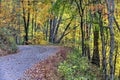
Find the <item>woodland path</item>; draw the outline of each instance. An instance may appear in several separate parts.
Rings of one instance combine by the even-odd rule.
[[[50,56],[51,56],[59,51],[59,48],[58,47],[48,46],[37,46],[39,45],[32,46],[28,46],[22,45],[24,46],[20,45],[22,46],[18,46],[19,50],[20,51],[16,54],[9,55],[1,57],[0,58],[0,80],[17,80],[21,77],[23,76],[24,71],[25,71],[31,67],[36,63],[41,61],[44,60]]]

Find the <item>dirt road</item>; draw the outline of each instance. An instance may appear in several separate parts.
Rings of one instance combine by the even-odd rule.
[[[0,57],[0,80],[18,80],[19,78],[23,76],[24,71],[28,69],[34,64],[45,59],[59,51],[59,48],[57,47],[43,46],[39,46],[35,45],[37,46],[18,46],[19,50],[20,51],[16,54],[14,54],[6,56]]]

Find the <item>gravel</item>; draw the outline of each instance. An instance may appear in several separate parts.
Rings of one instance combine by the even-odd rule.
[[[20,51],[16,54],[14,54],[6,56],[0,57],[0,80],[17,80],[21,77],[23,76],[24,72],[28,69],[32,67],[32,65],[33,65],[43,60],[44,60],[50,56],[51,56],[59,51],[58,47],[46,46],[40,46],[36,45],[34,46],[30,45],[32,46],[20,45],[22,46],[18,46],[19,50]]]

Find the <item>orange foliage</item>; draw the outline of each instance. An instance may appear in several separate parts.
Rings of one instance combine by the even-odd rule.
[[[89,9],[92,11],[92,15],[93,14],[97,11],[103,11],[105,9],[105,5],[99,4],[95,4],[97,5],[90,5]]]

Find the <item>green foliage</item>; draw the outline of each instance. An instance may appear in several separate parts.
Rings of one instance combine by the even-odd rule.
[[[0,49],[7,51],[13,53],[11,52],[16,52],[17,48],[17,46],[15,42],[15,40],[12,34],[12,31],[8,30],[10,29],[4,28],[0,28]]]
[[[66,80],[88,80],[88,79],[92,80],[96,79],[96,78],[99,74],[99,69],[97,67],[93,66],[89,63],[87,58],[86,57],[82,57],[79,50],[78,49],[74,49],[76,50],[72,50],[74,51],[72,52],[68,55],[66,60],[62,63],[60,63],[60,65],[58,67],[58,71],[62,74],[62,78],[64,78]]]
[[[58,68],[58,71],[62,73],[61,74],[65,77],[63,78],[68,79],[74,78],[72,77],[73,73],[73,69],[71,69],[75,67],[70,64],[68,64],[65,60],[63,63],[62,62]]]

